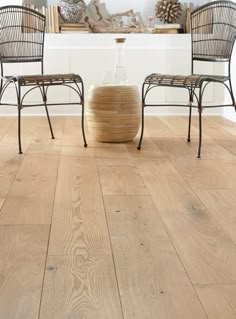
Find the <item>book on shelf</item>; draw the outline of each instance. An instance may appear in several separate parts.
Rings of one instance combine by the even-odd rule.
[[[88,34],[89,32],[89,30],[62,30],[61,33],[65,34],[65,33],[69,34],[72,33],[70,34],[74,33],[72,34],[77,33],[83,33]]]
[[[182,25],[177,23],[172,23],[174,24],[168,23],[170,24],[155,24],[154,29],[181,29],[182,27]]]
[[[40,8],[36,8],[34,4],[30,4],[26,3],[23,5],[27,8],[30,8],[39,12],[43,14],[46,18],[46,27],[45,32],[48,33],[59,33],[59,19],[58,6],[54,5],[47,6],[43,6]],[[25,14],[24,19],[25,32],[34,32],[34,22],[28,14]]]
[[[61,23],[59,28],[61,33],[89,33],[89,30],[87,26],[83,23]]]
[[[175,34],[179,33],[178,30],[179,29],[172,28],[174,29],[169,28],[171,29],[154,29],[152,33],[157,34]]]

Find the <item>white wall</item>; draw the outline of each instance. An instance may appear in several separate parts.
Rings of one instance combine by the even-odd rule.
[[[114,13],[126,11],[132,9],[136,12],[140,12],[144,20],[145,22],[147,17],[147,16],[154,15],[155,10],[155,6],[157,2],[157,0],[128,0],[130,1],[124,0],[100,0],[100,3],[105,3],[107,8],[110,13]],[[39,7],[43,5],[47,5],[58,4],[60,0],[0,0],[0,6],[14,4],[20,5],[23,3],[21,2],[30,3],[34,3]],[[180,1],[183,5],[184,6],[189,5],[191,2],[194,6],[203,4],[210,1],[204,0],[198,0],[190,1],[180,0]],[[87,5],[91,1],[89,0],[84,0]]]
[[[105,3],[107,8],[110,13],[114,13],[126,11],[132,9],[136,12],[140,12],[143,18],[146,19],[147,16],[154,15],[155,10],[155,6],[157,2],[157,0],[128,0],[130,1],[124,0],[100,0],[100,3]],[[191,3],[195,5],[203,4],[210,1],[204,0],[200,0],[188,1],[180,0],[180,2],[184,5]],[[60,0],[46,0],[49,5],[53,4],[57,4]],[[91,1],[89,0],[84,0],[87,5]]]
[[[22,0],[0,0],[0,6],[11,5],[20,5],[22,4]]]

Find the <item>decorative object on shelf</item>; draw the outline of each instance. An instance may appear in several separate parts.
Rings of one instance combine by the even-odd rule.
[[[154,16],[148,16],[147,18],[147,22],[146,26],[147,30],[148,30],[152,31],[151,24],[154,18]]]
[[[79,22],[82,18],[84,16],[86,9],[86,5],[84,1],[82,0],[60,0],[59,3],[60,14],[64,21],[67,22]]]
[[[191,29],[190,23],[190,19],[191,13],[193,10],[192,8],[186,8],[185,17],[185,33],[190,33]]]
[[[177,21],[180,17],[182,9],[181,6],[180,2],[177,0],[161,0],[157,2],[156,7],[156,17],[158,18],[165,23],[173,23]]]
[[[136,33],[145,32],[146,28],[145,28],[141,18],[140,14],[136,13],[132,9],[127,11],[113,14],[110,14],[106,8],[106,6],[103,2],[101,5],[99,0],[91,0],[87,7],[86,16],[84,20],[88,25],[90,29],[93,33]]]

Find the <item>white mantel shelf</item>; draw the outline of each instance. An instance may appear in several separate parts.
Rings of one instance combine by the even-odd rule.
[[[126,33],[118,34],[95,34],[91,33],[87,34],[71,33],[71,34],[68,33],[64,34],[45,34],[45,48],[61,48],[65,47],[73,49],[74,48],[113,48],[115,44],[115,38],[126,38],[125,47],[127,49],[148,49],[185,49],[189,49],[191,44],[190,43],[191,38],[190,34],[147,34],[143,33],[137,34],[124,34]]]

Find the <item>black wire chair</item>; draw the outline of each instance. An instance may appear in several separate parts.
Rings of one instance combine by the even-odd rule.
[[[21,137],[21,112],[24,107],[44,106],[45,108],[51,134],[51,138],[54,139],[54,136],[47,105],[81,105],[82,109],[82,131],[85,148],[87,145],[84,129],[84,87],[82,79],[78,74],[50,74],[44,75],[43,59],[44,57],[44,45],[45,25],[46,21],[45,16],[32,9],[21,6],[12,5],[0,7],[0,59],[1,69],[0,92],[0,105],[15,105],[18,109],[18,137],[19,153],[22,154]],[[28,62],[39,62],[41,65],[41,74],[37,75],[18,75],[8,76],[4,75],[4,64],[9,63],[25,63]],[[76,92],[78,97],[78,102],[58,103],[48,103],[47,98],[48,88],[52,86],[65,86],[70,88]],[[7,88],[12,85],[15,87],[17,100],[15,104],[11,103],[5,103],[1,100]],[[35,89],[39,89],[42,97],[42,102],[31,104],[25,102],[26,96]]]
[[[160,104],[150,104],[146,103],[146,99],[149,92],[156,87],[167,87],[184,88],[188,90],[189,96],[189,104],[185,105],[175,104],[166,104],[166,106],[185,106],[189,107],[189,115],[188,136],[187,141],[190,142],[192,107],[198,108],[199,118],[199,141],[197,157],[201,158],[202,132],[202,112],[204,108],[209,108],[227,106],[231,106],[236,107],[232,86],[231,77],[231,57],[236,35],[236,3],[229,1],[216,1],[203,5],[192,12],[190,21],[191,21],[192,58],[191,75],[187,76],[181,75],[173,75],[153,73],[145,78],[142,88],[142,123],[140,140],[137,148],[140,150],[143,137],[144,127],[144,108],[147,106],[164,106]],[[217,105],[203,105],[202,103],[205,90],[208,84],[213,82],[222,84],[227,88],[233,104]],[[224,62],[228,64],[228,75],[206,75],[194,73],[194,61],[211,62]]]

